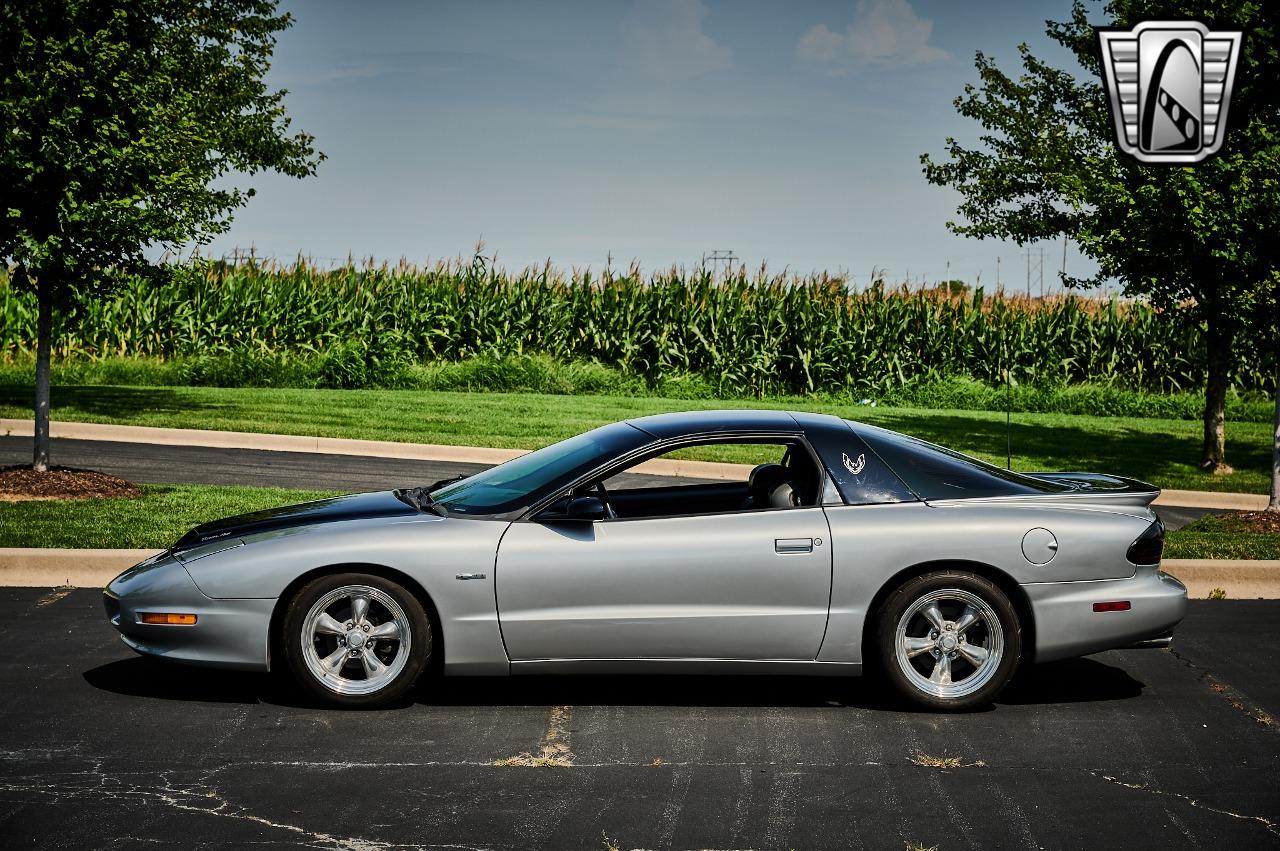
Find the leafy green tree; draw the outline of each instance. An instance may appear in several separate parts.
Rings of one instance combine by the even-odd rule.
[[[254,194],[219,181],[231,174],[275,170],[298,178],[312,174],[321,158],[307,133],[290,133],[281,91],[270,91],[263,82],[278,34],[292,23],[270,0],[136,0],[117,4],[88,0],[7,0],[0,9],[0,186],[0,255],[10,263],[12,282],[37,293],[38,313],[34,468],[43,471],[49,464],[49,369],[52,320],[56,309],[71,316],[84,300],[108,292],[128,275],[163,276],[172,270],[150,259],[189,243],[204,243],[229,226],[231,212]]]
[[[988,56],[976,55],[979,84],[967,86],[955,103],[959,113],[982,124],[980,142],[972,147],[947,138],[947,159],[921,158],[928,181],[960,191],[959,221],[948,224],[955,232],[980,238],[1012,239],[1020,244],[1066,235],[1100,266],[1093,278],[1067,280],[1072,286],[1095,286],[1110,278],[1119,280],[1127,294],[1146,297],[1159,306],[1187,311],[1205,327],[1207,370],[1201,467],[1206,471],[1226,472],[1224,409],[1233,367],[1233,341],[1251,329],[1252,304],[1280,267],[1280,92],[1280,2],[1257,0],[1229,4],[1188,0],[1114,0],[1104,7],[1104,20],[1090,21],[1084,3],[1076,1],[1067,22],[1047,22],[1047,35],[1074,55],[1080,69],[1061,70],[1035,57],[1024,43],[1020,48],[1022,71],[1016,78],[1000,70]],[[1213,30],[1243,30],[1245,34],[1230,105],[1225,147],[1212,159],[1186,168],[1141,164],[1117,151],[1093,24],[1129,28],[1144,20],[1198,20]]]

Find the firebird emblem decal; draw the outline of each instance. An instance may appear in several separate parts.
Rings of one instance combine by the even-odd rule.
[[[856,461],[851,460],[847,453],[842,453],[842,461],[844,466],[851,474],[856,476],[861,473],[865,466],[865,454],[860,454]]]

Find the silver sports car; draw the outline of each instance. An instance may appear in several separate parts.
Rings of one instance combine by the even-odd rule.
[[[1164,529],[1149,506],[1159,490],[1129,478],[1083,473],[1017,474],[915,438],[832,416],[774,411],[705,411],[644,417],[601,427],[471,476],[424,487],[340,497],[217,521],[195,528],[164,552],[124,572],[105,588],[106,615],[132,650],[177,661],[258,670],[288,670],[303,688],[335,705],[381,705],[403,696],[425,672],[467,676],[555,672],[751,672],[855,675],[874,668],[911,702],[943,711],[989,703],[1021,665],[1125,647],[1165,647],[1186,609],[1186,589],[1159,569]],[[685,460],[697,448],[722,462]]]

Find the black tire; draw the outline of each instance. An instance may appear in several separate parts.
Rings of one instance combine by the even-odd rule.
[[[986,578],[959,569],[927,573],[906,581],[887,598],[876,614],[876,661],[881,673],[904,699],[919,707],[942,712],[971,710],[991,703],[1012,678],[1018,668],[1022,653],[1021,626],[1015,609],[1001,589]],[[933,629],[932,622],[917,606],[934,597],[944,624],[943,630]],[[955,628],[967,606],[973,606],[981,615],[968,629],[956,634]],[[940,662],[945,670],[945,679],[934,683],[929,676],[938,674]],[[978,665],[969,659],[980,651],[984,653]],[[986,622],[994,617],[999,629],[990,629]],[[914,649],[906,647],[907,639],[918,643]],[[952,682],[951,673],[960,672],[961,678]],[[921,650],[922,643],[931,643],[933,649]],[[904,636],[899,636],[899,625],[905,626]],[[906,624],[901,623],[908,613],[912,613]],[[990,658],[998,647],[999,657]]]
[[[320,577],[304,585],[289,602],[281,622],[279,645],[293,679],[305,693],[325,704],[349,708],[376,708],[396,702],[409,692],[430,663],[434,637],[429,617],[415,595],[393,581],[373,574],[343,573]],[[370,599],[368,620],[371,624],[379,614],[384,616],[378,625],[401,616],[411,635],[406,647],[393,640],[374,641],[375,650],[359,649],[358,654],[377,652],[379,661],[390,661],[386,682],[375,686],[358,686],[358,678],[366,669],[354,659],[340,665],[339,672],[350,671],[357,688],[374,688],[367,693],[341,693],[332,683],[342,684],[340,678],[322,679],[314,669],[321,652],[333,652],[336,656],[338,637],[332,637],[333,646],[319,647],[329,636],[309,636],[315,656],[308,656],[303,630],[310,631],[306,623],[312,608],[330,595],[351,588],[371,588],[375,593],[360,596]],[[333,605],[341,613],[343,597],[339,596]],[[386,607],[379,593],[395,605]],[[407,650],[407,658],[399,662],[401,650]],[[346,643],[349,633],[340,639]]]

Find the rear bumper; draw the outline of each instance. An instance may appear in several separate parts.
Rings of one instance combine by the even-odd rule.
[[[1186,614],[1188,593],[1180,581],[1152,567],[1141,567],[1131,579],[1027,584],[1022,586],[1031,604],[1035,622],[1035,662],[1044,662],[1080,656],[1112,649],[1135,647],[1168,647],[1173,630]],[[1094,612],[1093,603],[1127,601],[1131,607],[1125,611]]]
[[[185,663],[252,670],[266,670],[268,666],[268,634],[274,599],[212,599],[202,594],[181,564],[163,554],[132,568],[110,582],[104,590],[104,606],[109,622],[120,633],[123,643],[135,652]],[[198,618],[194,625],[164,625],[139,623],[139,615],[146,612],[170,612],[194,614]]]

